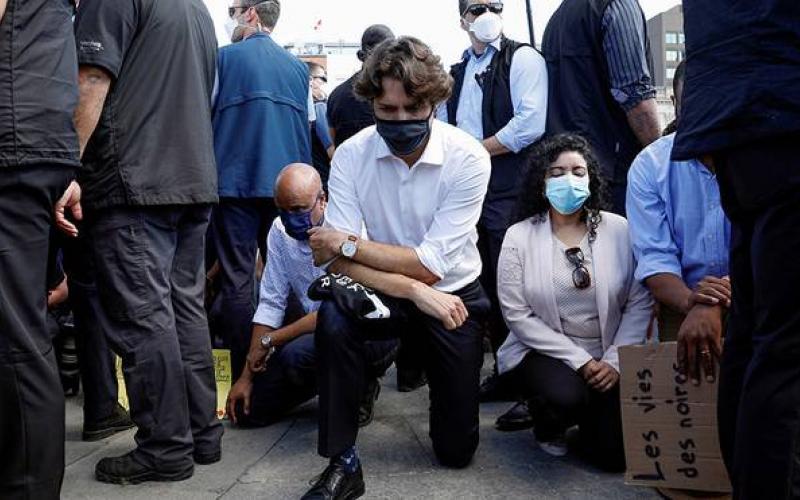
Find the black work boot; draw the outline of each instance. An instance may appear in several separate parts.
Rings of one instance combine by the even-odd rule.
[[[159,470],[146,466],[135,459],[132,451],[127,454],[117,457],[107,457],[100,460],[96,465],[95,474],[97,480],[103,482],[123,485],[128,484],[136,484],[148,481],[179,481],[187,479],[193,475],[194,466],[191,462],[188,466],[173,470]]]
[[[348,474],[345,470],[343,465],[337,462],[329,464],[311,488],[300,500],[350,500],[358,498],[364,495],[365,491],[365,487],[362,469],[360,463],[356,472]]]
[[[114,434],[131,428],[135,425],[130,418],[129,414],[118,402],[111,415],[97,422],[85,422],[83,428],[82,437],[83,441],[98,441]]]

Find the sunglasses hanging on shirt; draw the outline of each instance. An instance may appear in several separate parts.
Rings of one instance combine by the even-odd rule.
[[[585,265],[585,258],[582,250],[578,247],[566,249],[565,254],[568,260],[575,268],[572,274],[572,278],[574,286],[579,289],[585,289],[591,286],[591,277],[589,272]]]

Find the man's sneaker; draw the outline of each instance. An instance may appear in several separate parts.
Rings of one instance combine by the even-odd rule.
[[[521,430],[533,427],[534,424],[533,417],[526,402],[518,402],[510,409],[496,420],[495,426],[497,430],[508,432]]]
[[[565,434],[560,434],[552,438],[545,440],[536,439],[537,443],[542,450],[548,454],[555,457],[562,457],[566,455],[568,451],[568,448]]]
[[[378,398],[381,388],[379,379],[374,379],[369,382],[361,403],[359,408],[358,417],[358,423],[359,427],[364,427],[368,425],[372,422],[374,415],[374,405]]]
[[[156,470],[138,462],[133,456],[133,451],[118,457],[107,457],[100,460],[96,465],[95,474],[97,480],[103,482],[123,485],[128,484],[136,484],[148,481],[179,481],[187,479],[193,475],[194,466],[191,462],[188,466],[174,470]]]
[[[364,495],[365,491],[365,487],[362,469],[360,463],[356,472],[348,474],[345,470],[343,465],[339,463],[331,463],[323,472],[315,482],[311,488],[300,500],[350,500],[358,498]]]
[[[121,405],[117,404],[110,416],[97,422],[85,422],[83,428],[82,437],[83,441],[98,441],[119,432],[132,428],[135,424],[132,422],[128,413]]]
[[[516,400],[506,378],[500,376],[493,372],[492,374],[484,378],[480,385],[479,392],[479,402],[513,401]]]

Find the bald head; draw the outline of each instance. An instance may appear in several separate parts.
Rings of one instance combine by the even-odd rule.
[[[323,191],[320,175],[314,167],[301,163],[294,163],[283,168],[278,175],[275,184],[275,199],[277,207],[286,211],[302,211],[309,210],[313,207]]]

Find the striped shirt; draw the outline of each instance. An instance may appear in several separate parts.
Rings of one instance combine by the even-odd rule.
[[[633,108],[643,100],[654,98],[656,94],[646,54],[646,26],[644,16],[637,0],[611,0],[602,17],[603,46],[608,68],[612,95],[626,112]]]

